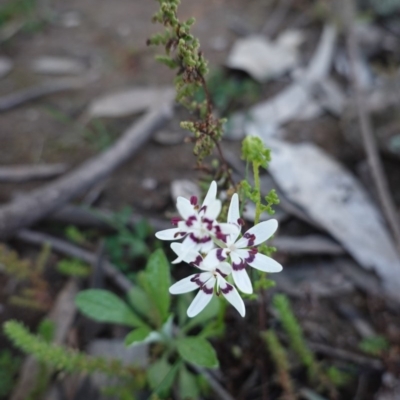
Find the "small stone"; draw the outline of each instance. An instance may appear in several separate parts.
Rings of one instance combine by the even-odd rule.
[[[30,108],[30,109],[27,110],[25,114],[27,120],[31,122],[34,122],[38,120],[40,116],[40,114],[38,110]]]
[[[129,36],[130,35],[132,31],[130,26],[127,24],[120,24],[117,28],[117,33],[119,36],[124,38]]]
[[[163,130],[159,131],[154,135],[153,140],[157,143],[163,145],[174,145],[178,144],[183,143],[184,139],[186,136],[186,132],[182,131],[170,131]]]
[[[199,199],[201,197],[201,193],[199,188],[198,185],[191,181],[189,180],[184,179],[180,180],[174,180],[171,184],[171,195],[174,202],[179,196],[189,199],[192,197],[190,196],[195,196]]]
[[[147,178],[143,179],[141,184],[144,189],[149,190],[155,190],[158,185],[158,183],[156,179],[152,178]]]
[[[71,11],[65,12],[61,17],[61,23],[64,27],[69,28],[77,27],[81,25],[82,20],[82,16],[81,15],[78,11],[72,10]]]
[[[8,74],[12,69],[13,68],[13,64],[12,60],[7,57],[0,57],[0,78],[2,78]]]
[[[56,75],[75,75],[83,73],[85,70],[85,65],[81,61],[70,58],[65,57],[43,56],[34,60],[31,66],[32,70],[37,73],[43,74]]]
[[[210,45],[210,46],[213,50],[221,52],[227,49],[228,45],[228,43],[227,39],[222,36],[217,36],[211,40]]]

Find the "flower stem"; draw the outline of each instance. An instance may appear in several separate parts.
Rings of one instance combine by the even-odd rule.
[[[256,204],[256,210],[255,214],[254,223],[255,225],[259,223],[261,214],[261,193],[260,182],[259,169],[260,165],[257,162],[253,162],[253,170],[255,189],[256,189],[258,194]]]

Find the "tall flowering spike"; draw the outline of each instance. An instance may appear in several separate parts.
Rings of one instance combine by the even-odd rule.
[[[214,248],[213,237],[221,238],[233,232],[233,227],[229,224],[222,224],[217,222],[217,218],[221,210],[221,201],[217,198],[217,184],[213,180],[202,204],[198,206],[198,200],[196,196],[192,196],[189,200],[182,197],[177,198],[176,206],[181,218],[173,218],[172,223],[177,227],[157,232],[156,237],[161,240],[178,240],[183,239],[183,249],[187,251],[193,249],[206,253]]]
[[[172,243],[171,247],[177,255],[187,263],[198,268],[201,272],[189,276],[177,282],[171,286],[169,290],[171,294],[180,294],[190,292],[199,289],[199,291],[188,308],[187,313],[188,317],[194,317],[204,309],[211,300],[214,294],[221,294],[235,307],[242,317],[246,316],[244,303],[237,290],[233,285],[226,281],[226,277],[232,273],[232,267],[226,262],[219,263],[213,267],[209,268],[204,263],[203,257],[197,252],[193,250],[188,252],[183,249],[183,244],[177,243]]]
[[[278,222],[274,219],[262,222],[256,225],[243,234],[239,239],[242,223],[239,212],[239,203],[238,194],[233,194],[228,213],[228,224],[237,229],[234,232],[227,236],[226,247],[211,250],[205,258],[204,263],[208,268],[225,261],[230,257],[230,261],[232,266],[232,275],[236,286],[244,293],[253,293],[252,285],[246,270],[247,265],[264,272],[274,273],[282,271],[282,265],[271,258],[258,252],[257,246],[269,239],[274,234],[278,226]]]

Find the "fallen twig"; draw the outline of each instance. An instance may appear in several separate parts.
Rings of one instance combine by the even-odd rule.
[[[217,395],[220,400],[234,400],[234,399],[223,387],[206,369],[193,365],[192,364],[193,369],[202,376],[206,378],[209,384]]]
[[[8,182],[19,183],[33,180],[44,179],[52,178],[60,175],[66,172],[68,167],[64,164],[58,164],[29,165],[4,166],[0,167],[0,182]]]
[[[323,344],[316,343],[312,342],[308,342],[308,346],[314,351],[328,356],[354,363],[356,364],[374,369],[381,370],[383,369],[383,365],[380,360],[364,356],[342,349],[336,348]]]
[[[342,246],[330,239],[321,235],[309,235],[307,236],[299,236],[293,237],[283,236],[279,236],[273,240],[271,244],[279,249],[280,252],[291,254],[324,254],[341,255],[346,253]]]
[[[63,205],[71,199],[94,185],[103,179],[139,149],[159,125],[163,123],[171,114],[171,104],[165,104],[155,109],[151,110],[130,127],[120,139],[109,149],[89,160],[75,170],[53,182],[26,195],[18,198],[12,202],[0,208],[0,238],[9,237],[19,229],[29,226]]]
[[[75,206],[71,205],[66,205],[58,211],[50,215],[46,216],[46,220],[76,225],[82,227],[87,227],[101,229],[112,229],[111,221],[113,216],[113,212],[108,210],[99,208]],[[144,218],[154,229],[159,230],[167,229],[171,227],[171,223],[165,219],[158,219],[137,214],[133,214],[129,222],[132,226]]]
[[[79,259],[89,264],[93,264],[96,263],[97,255],[89,251],[85,250],[66,241],[43,233],[25,229],[18,232],[15,236],[18,240],[28,243],[40,246],[46,243],[48,243],[54,251],[61,253],[67,256]],[[112,264],[105,260],[102,263],[102,267],[106,276],[112,280],[122,291],[129,291],[132,287],[132,283]]]
[[[375,139],[369,114],[365,102],[366,95],[363,91],[358,76],[357,65],[360,58],[357,37],[354,31],[354,15],[355,13],[353,0],[342,0],[343,5],[345,25],[347,30],[346,41],[352,76],[352,83],[355,94],[356,106],[361,129],[362,137],[367,158],[375,186],[376,186],[378,194],[387,223],[391,230],[397,245],[397,249],[400,253],[400,226],[398,217],[394,203],[391,196],[388,184],[380,158]]]
[[[88,82],[94,78],[90,77],[85,79],[77,78],[68,78],[47,82],[11,93],[7,95],[0,97],[0,112],[6,111],[25,103],[39,98],[48,95],[64,91],[80,89]]]

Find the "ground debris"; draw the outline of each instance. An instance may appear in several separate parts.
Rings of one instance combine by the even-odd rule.
[[[228,67],[245,71],[256,80],[260,82],[264,82],[270,79],[275,78],[289,71],[297,66],[300,60],[298,46],[303,42],[304,38],[300,31],[289,30],[280,34],[276,41],[271,41],[262,36],[253,35],[237,40],[233,47],[226,63]]]
[[[169,87],[147,87],[140,88],[138,87],[109,94],[94,100],[90,105],[87,113],[90,118],[109,117],[113,118],[127,116],[144,111],[162,102],[170,102],[174,99],[175,93],[174,89]]]
[[[387,294],[400,301],[400,260],[390,236],[384,224],[380,213],[358,181],[347,170],[317,147],[309,142],[295,145],[276,140],[269,140],[268,144],[272,149],[272,160],[269,171],[289,200],[300,206],[325,229],[366,269],[374,270],[377,274],[381,278]]]

